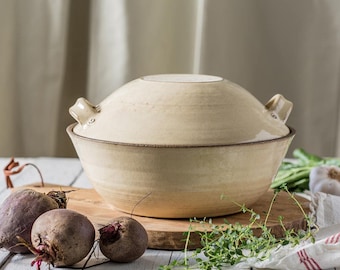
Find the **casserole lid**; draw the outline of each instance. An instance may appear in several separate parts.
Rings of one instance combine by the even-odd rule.
[[[102,140],[117,143],[123,143],[143,145],[194,146],[222,145],[269,140],[288,135],[290,131],[285,123],[292,109],[292,103],[279,94],[270,99],[265,106],[241,86],[220,77],[206,75],[184,74],[163,74],[147,76],[132,81],[119,88],[97,105],[92,104],[84,98],[79,98],[69,111],[78,123],[72,130],[78,135],[92,139]]]

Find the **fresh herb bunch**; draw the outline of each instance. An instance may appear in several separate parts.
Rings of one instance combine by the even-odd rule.
[[[280,191],[275,191],[270,206],[263,223],[260,220],[260,215],[247,207],[240,205],[242,212],[250,214],[249,224],[245,225],[237,223],[231,224],[226,221],[224,225],[216,226],[209,220],[199,221],[195,219],[190,222],[194,223],[199,223],[205,225],[210,229],[203,232],[195,232],[200,234],[202,247],[195,250],[189,256],[188,246],[190,235],[194,231],[192,225],[186,235],[186,243],[184,253],[184,258],[180,260],[175,260],[170,264],[165,266],[161,266],[160,269],[167,270],[180,267],[186,269],[221,269],[223,266],[234,265],[250,258],[254,258],[258,260],[264,260],[269,258],[273,249],[288,245],[294,246],[306,240],[315,241],[313,232],[316,227],[299,202],[287,188],[284,190],[289,193],[291,197],[302,212],[307,224],[307,229],[299,231],[285,228],[282,215],[278,219],[283,231],[283,237],[279,238],[271,233],[271,229],[266,225],[273,205],[277,196]],[[254,235],[254,226],[260,227],[261,231],[260,235]]]
[[[325,158],[306,152],[303,148],[298,148],[293,151],[293,156],[295,159],[291,161],[283,161],[275,178],[271,186],[272,189],[280,190],[281,189],[288,188],[289,191],[294,192],[302,192],[309,189],[309,176],[311,169],[317,166],[326,165],[334,165],[340,167],[340,159],[336,158]]]

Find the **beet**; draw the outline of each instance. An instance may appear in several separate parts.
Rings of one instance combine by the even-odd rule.
[[[32,264],[37,264],[39,269],[42,262],[46,262],[46,263],[56,267],[65,266],[70,266],[82,260],[90,251],[93,246],[95,237],[95,230],[93,225],[87,217],[75,211],[67,209],[56,209],[47,212],[38,217],[33,224],[31,233],[32,251],[36,256],[36,257]]]
[[[113,219],[108,225],[102,227],[99,231],[100,235],[99,244],[100,249],[104,256],[115,262],[130,262],[135,260],[142,256],[147,248],[148,244],[148,236],[146,231],[144,227],[136,220],[130,217],[124,216]]]
[[[5,248],[11,252],[16,253],[28,253],[29,249],[18,241],[18,237],[20,237],[26,242],[30,243],[30,239],[32,224],[39,216],[47,211],[58,208],[58,203],[53,199],[45,194],[36,191],[31,189],[25,189],[21,190],[15,191],[8,196],[2,204],[0,210],[0,248]]]

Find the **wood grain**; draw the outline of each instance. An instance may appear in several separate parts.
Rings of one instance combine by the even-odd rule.
[[[167,250],[180,250],[184,249],[185,241],[185,232],[192,231],[202,232],[206,230],[210,230],[207,223],[203,224],[196,222],[192,222],[188,219],[164,219],[144,217],[132,215],[132,217],[139,221],[147,230],[149,239],[149,248]],[[19,188],[31,188],[44,193],[53,190],[65,190],[63,191],[74,190],[68,194],[68,208],[79,212],[87,216],[95,225],[98,229],[102,225],[106,225],[115,217],[130,215],[129,213],[124,213],[106,204],[94,189],[84,189],[65,186],[58,187],[54,186],[45,186],[44,188],[35,186],[27,186]],[[278,221],[278,216],[284,216],[283,222],[286,228],[301,229],[306,229],[306,223],[303,214],[294,201],[287,193],[283,192],[279,194],[274,203],[267,222],[267,226],[271,228],[273,233],[278,237],[282,236],[283,231]],[[231,224],[237,223],[244,224],[249,224],[250,213],[240,213],[221,217],[210,218],[213,225],[225,225],[226,220]],[[260,217],[259,223],[263,222],[274,194],[269,190],[260,200],[253,205],[247,207],[254,210]],[[200,240],[199,233],[191,233],[189,249],[194,249],[200,246]],[[309,212],[309,201],[303,198],[297,197],[305,212]],[[254,233],[260,233],[260,229],[257,224],[254,228]]]

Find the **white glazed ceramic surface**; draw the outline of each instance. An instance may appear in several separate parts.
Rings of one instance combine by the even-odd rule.
[[[115,91],[98,105],[93,105],[84,98],[79,98],[69,112],[79,122],[68,127],[67,131],[73,143],[86,174],[99,194],[111,205],[125,212],[144,216],[166,218],[209,217],[230,214],[241,210],[235,202],[249,206],[261,197],[268,189],[296,132],[284,125],[292,109],[292,103],[280,95],[275,95],[265,106],[243,88],[227,80],[215,76],[178,74],[176,75],[159,75],[149,76],[132,81]]]
[[[115,91],[98,105],[93,105],[85,99],[80,98],[74,106],[70,108],[70,113],[79,123],[74,129],[75,133],[86,137],[114,142],[148,145],[221,145],[246,142],[267,140],[287,135],[289,131],[285,123],[293,104],[280,95],[275,96],[264,106],[254,97],[240,86],[219,77],[203,75],[196,75],[178,74],[176,75],[159,75],[149,76],[132,81]]]
[[[151,217],[168,218],[209,217],[231,214],[240,211],[240,207],[235,202],[249,206],[261,197],[268,189],[272,181],[294,135],[294,131],[284,137],[264,142],[208,147],[150,147],[116,144],[86,138],[73,133],[74,124],[66,129],[72,140],[86,174],[99,194],[110,204],[116,208],[128,213]]]

